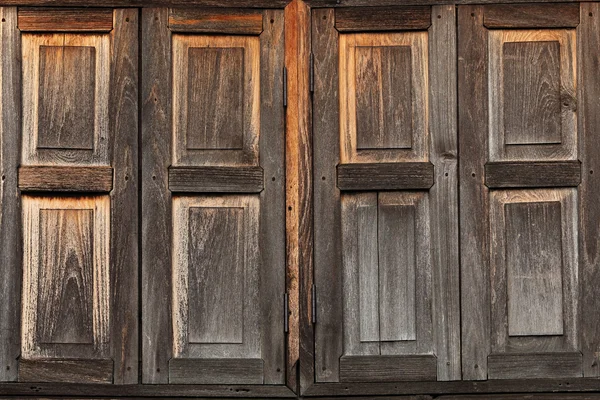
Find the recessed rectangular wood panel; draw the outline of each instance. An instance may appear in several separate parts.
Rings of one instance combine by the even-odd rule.
[[[506,42],[503,46],[504,80],[504,115],[505,145],[524,144],[552,144],[561,142],[561,131],[560,66],[560,45],[558,41],[548,41],[544,42]]]
[[[561,202],[540,202],[538,203],[514,203],[505,205],[506,221],[506,254],[508,294],[508,330],[510,336],[563,335],[562,247],[561,232]]]
[[[80,383],[101,383],[108,384],[113,383],[113,359],[108,359],[87,360],[75,359],[68,359],[64,360],[52,359],[36,359],[32,360],[24,359],[19,359],[19,381],[24,382],[41,382]]]
[[[409,355],[405,356],[345,356],[340,358],[340,382],[383,382],[406,381],[435,381],[437,377],[437,361],[434,355]]]
[[[579,3],[559,3],[557,4],[519,4],[487,5],[483,7],[484,11],[484,26],[491,28],[573,28],[580,23],[579,7]]]
[[[110,309],[110,273],[109,269],[110,201],[108,196],[82,197],[57,197],[47,198],[23,196],[23,254],[22,352],[22,359],[42,358],[77,359],[108,357]]]
[[[188,77],[187,128],[187,149],[241,149],[243,142],[243,109],[244,89],[243,80],[244,48],[188,48]]]
[[[412,148],[412,85],[411,48],[407,46],[365,47],[356,47],[356,64],[357,150],[368,149],[375,149]]]
[[[204,167],[173,167],[169,168],[169,189],[173,192],[193,192],[197,193],[204,192],[218,193],[221,192],[244,193],[260,193],[264,188],[264,173],[263,168],[259,166],[247,167],[215,167],[208,166]]]
[[[194,207],[189,209],[189,286],[188,290],[189,302],[189,343],[242,343],[243,315],[243,279],[245,266],[244,245],[244,208],[224,208]]]
[[[60,47],[56,46],[41,46],[40,50],[39,117],[38,148],[78,149],[87,150],[93,149],[95,86],[95,48],[79,46]]]
[[[259,359],[238,359],[222,358],[220,359],[171,359],[169,362],[169,383],[174,384],[245,384],[249,385],[256,384],[263,384],[264,366],[263,360]]]
[[[335,27],[338,31],[344,32],[387,31],[410,30],[426,30],[431,24],[431,7],[423,6],[404,6],[402,7],[352,7],[336,9],[335,16]]]
[[[396,32],[392,33],[373,33],[339,34],[339,58],[341,163],[405,162],[410,161],[428,161],[427,153],[428,129],[428,39],[427,32]]]
[[[22,165],[109,165],[109,109],[111,60],[110,34],[57,34],[22,34],[22,53],[23,81],[22,98],[23,102]]]
[[[416,340],[415,296],[415,250],[416,234],[415,227],[416,221],[415,206],[409,205],[391,205],[379,204],[378,215],[379,272],[379,298],[380,340],[387,341]]]
[[[38,285],[38,317],[43,323],[37,325],[38,343],[93,343],[93,228],[93,209],[71,210],[41,210],[40,212],[40,269]]]
[[[18,8],[18,28],[22,31],[33,31],[48,32],[53,31],[72,32],[77,31],[94,32],[110,32],[113,28],[113,10],[106,8],[52,8],[30,7],[30,8]]]
[[[376,201],[375,204],[360,206],[357,209],[357,218],[358,230],[357,234],[358,256],[359,291],[360,339],[361,342],[380,342],[379,293],[379,281],[378,246],[377,215],[378,213]]]
[[[208,33],[229,34],[237,34],[258,35],[262,33],[263,29],[263,16],[261,10],[243,9],[226,9],[222,8],[192,9],[171,8],[169,15],[169,27],[172,32],[180,32]]]
[[[487,81],[489,88],[487,99],[489,106],[489,161],[561,161],[577,159],[577,119],[576,70],[577,64],[575,30],[568,29],[524,30],[491,30],[487,33],[488,37],[489,74]]]
[[[527,162],[505,162],[487,163],[485,166],[485,183],[488,188],[516,188],[539,187],[577,187],[581,182],[581,170],[582,166],[580,161],[561,162]]]
[[[21,191],[34,191],[81,192],[110,192],[113,187],[113,168],[109,167],[63,167],[41,166],[25,166],[19,168],[18,186]]]
[[[529,354],[525,353],[509,354],[492,354],[488,356],[488,375],[489,379],[536,379],[543,378],[547,379],[556,378],[573,378],[582,376],[582,354],[578,352],[572,353],[549,353]]]
[[[434,183],[434,165],[428,162],[419,163],[413,162],[403,162],[401,163],[381,163],[359,164],[339,164],[337,167],[337,185],[340,190],[346,191],[369,190],[389,190],[428,189],[432,187]]]
[[[173,124],[174,146],[172,154],[174,166],[247,166],[259,164],[258,152],[260,124],[260,38],[255,36],[219,36],[174,34],[172,38],[173,50]]]

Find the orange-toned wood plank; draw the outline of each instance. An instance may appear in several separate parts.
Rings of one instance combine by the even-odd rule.
[[[236,9],[230,10],[222,9],[171,9],[169,15],[169,28],[174,32],[216,33],[223,34],[240,34],[259,35],[263,30],[263,16],[261,10]]]

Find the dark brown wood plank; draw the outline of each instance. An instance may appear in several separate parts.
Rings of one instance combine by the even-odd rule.
[[[569,161],[565,162],[493,162],[485,164],[485,183],[488,188],[516,188],[539,187],[575,187],[580,184],[582,175],[582,167],[580,161]]]
[[[484,7],[484,26],[491,28],[573,28],[578,26],[580,20],[579,13],[579,4],[566,4],[558,4],[544,5],[540,4],[514,5],[490,5]]]
[[[19,381],[26,382],[52,382],[75,383],[102,383],[109,384],[113,382],[113,361],[109,359],[87,360],[35,360],[19,359]]]
[[[170,359],[169,370],[170,383],[179,384],[261,384],[263,383],[263,363],[262,359]]]
[[[110,192],[113,187],[113,168],[109,167],[63,167],[41,166],[24,166],[19,168],[18,186],[21,191],[48,191],[71,192]]]
[[[145,167],[141,170],[142,188],[142,255],[142,318],[144,322],[142,335],[142,383],[168,383],[169,369],[168,361],[171,360],[173,343],[170,299],[172,298],[171,265],[172,210],[171,197],[168,185],[168,168],[171,163],[172,133],[171,78],[171,36],[168,27],[168,9],[144,8],[142,12],[142,28],[141,33],[142,49],[142,71],[143,69],[141,114],[142,128],[142,163]]]
[[[190,0],[102,0],[98,1],[90,0],[1,0],[0,6],[59,7],[184,7],[188,8],[192,6],[207,7],[246,8],[279,8],[283,9],[291,0]]]
[[[315,378],[317,382],[337,382],[339,378],[339,360],[343,350],[343,315],[342,272],[340,198],[340,192],[336,185],[336,166],[339,161],[340,149],[338,55],[338,33],[334,26],[335,14],[333,9],[320,9],[312,11],[312,33],[314,60],[313,128],[314,151],[313,155],[314,173],[314,243],[314,282],[316,286],[317,302],[315,333]]]
[[[111,192],[111,278],[112,290],[111,303],[112,322],[111,342],[114,365],[114,384],[138,384],[139,368],[139,326],[138,322],[139,310],[138,306],[139,290],[139,207],[138,139],[139,130],[138,121],[138,94],[139,60],[138,55],[139,11],[134,9],[118,9],[114,11],[115,28],[112,32],[113,48],[111,74],[112,78],[110,103],[112,152],[112,165],[114,169],[114,186]]]
[[[170,10],[169,19],[169,28],[174,32],[234,34],[260,35],[263,30],[263,16],[261,10],[241,9],[235,9],[231,10],[223,9],[180,9],[176,8]]]
[[[260,164],[264,171],[264,183],[265,189],[260,195],[260,244],[261,250],[260,277],[260,298],[262,339],[261,348],[264,365],[264,384],[285,384],[285,336],[281,320],[274,316],[281,315],[283,295],[286,289],[285,282],[285,271],[282,267],[285,263],[285,121],[283,101],[284,40],[284,12],[280,10],[265,10],[263,15],[265,28],[260,37],[261,42],[260,57],[261,105],[261,123],[259,143],[260,149]]]
[[[391,190],[428,189],[432,187],[434,183],[434,168],[433,164],[426,162],[420,163],[409,162],[405,163],[351,164],[340,164],[337,168],[337,185],[340,190]]]
[[[556,353],[522,354],[518,353],[510,354],[491,354],[488,358],[488,379],[525,379],[571,377],[582,377],[582,354],[578,352],[574,353]]]
[[[453,4],[458,5],[481,4],[498,4],[521,3],[578,3],[580,0],[403,0],[402,5],[442,5]],[[398,6],[398,0],[304,0],[304,2],[312,8],[335,7],[335,8],[356,7],[371,7]]]
[[[222,192],[245,193],[260,193],[265,187],[263,167],[169,167],[169,189],[173,192]]]
[[[598,51],[600,47],[600,4],[596,3],[581,4],[581,23],[577,29],[580,69],[578,86],[580,91],[579,116],[580,150],[582,178],[579,193],[580,198],[579,205],[580,216],[579,231],[579,261],[581,289],[580,297],[582,318],[580,319],[581,339],[581,348],[583,355],[583,369],[585,377],[600,377],[600,355],[597,350],[600,345],[600,318],[592,318],[600,307],[600,248],[598,241],[600,234],[600,201],[600,157],[598,157],[598,142],[595,136],[600,122],[600,79],[600,55]]]
[[[488,122],[487,31],[483,26],[483,8],[479,6],[458,7],[458,89],[459,147],[461,152],[459,168],[460,194],[460,209],[469,211],[460,213],[461,288],[462,342],[462,362],[463,380],[483,380],[487,378],[487,357],[490,346],[489,330],[490,322],[489,273],[488,246],[489,240],[487,190],[484,184],[484,165],[486,160],[488,145]]]
[[[20,34],[17,28],[17,8],[1,8],[0,17],[5,20],[0,27],[2,57],[0,63],[2,74],[0,93],[2,104],[2,116],[0,126],[2,140],[0,146],[1,179],[0,204],[2,211],[0,218],[0,275],[0,319],[2,327],[0,331],[0,381],[12,381],[17,379],[18,369],[18,358],[20,354],[20,324],[22,269],[21,257],[22,239],[21,229],[15,229],[21,225],[21,211],[17,169],[20,161],[21,121],[21,57]]]
[[[404,381],[435,381],[437,376],[437,361],[435,356],[431,355],[408,355],[404,356],[345,356],[340,358],[340,382],[381,382]]]
[[[71,31],[100,32],[110,32],[113,28],[113,10],[98,8],[93,9],[79,8],[47,8],[19,8],[18,13],[18,28],[22,31],[38,31],[42,32]],[[22,5],[27,3],[19,2]],[[71,4],[76,5],[76,1]]]
[[[335,28],[341,32],[378,31],[415,30],[421,30],[428,29],[431,24],[431,8],[426,6],[403,6],[401,7],[367,7],[343,8],[335,10]]]

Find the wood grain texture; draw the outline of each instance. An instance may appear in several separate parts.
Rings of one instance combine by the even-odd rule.
[[[169,383],[169,361],[172,357],[171,301],[164,301],[172,297],[171,267],[172,263],[171,243],[172,237],[172,210],[171,197],[168,188],[168,168],[171,164],[172,90],[170,75],[172,70],[171,55],[171,36],[168,27],[168,9],[144,8],[142,12],[141,48],[142,54],[142,75],[141,117],[142,163],[145,167],[141,170],[142,196],[142,285],[142,320],[146,321],[142,326],[142,383]]]
[[[24,382],[51,382],[72,383],[96,383],[109,384],[113,383],[113,363],[112,359],[90,360],[34,360],[21,359],[19,362],[19,381]]]
[[[487,357],[490,347],[489,331],[490,327],[489,267],[488,262],[489,246],[487,190],[484,184],[484,164],[486,160],[488,144],[486,132],[488,132],[488,81],[487,32],[483,26],[483,8],[479,6],[458,7],[458,103],[459,145],[461,152],[461,162],[459,166],[459,208],[470,211],[460,213],[461,290],[462,340],[462,377],[466,380],[485,380],[487,376]]]
[[[0,90],[1,115],[0,130],[1,139],[0,146],[0,170],[5,179],[0,181],[0,273],[3,277],[0,281],[0,320],[2,324],[0,331],[0,381],[17,381],[18,367],[17,360],[20,354],[20,321],[22,268],[21,264],[22,250],[22,234],[20,229],[14,229],[21,224],[21,204],[16,171],[20,163],[21,121],[21,47],[20,33],[17,28],[17,9],[13,7],[0,8],[0,17],[6,21],[0,25],[0,47],[2,55],[1,61]]]
[[[505,145],[540,144],[561,143],[561,130],[560,57],[560,44],[556,40],[547,42],[506,42],[503,46],[504,80],[504,111]]]
[[[384,6],[397,6],[398,4],[397,0],[305,0],[305,3],[312,8],[334,7],[334,8],[357,7]],[[454,4],[458,5],[495,4],[522,3],[531,3],[531,0],[406,0],[401,3],[404,5],[445,5]],[[572,0],[538,0],[535,2],[546,3],[569,3],[573,2],[577,3],[580,1]]]
[[[139,129],[139,36],[140,13],[134,9],[116,9],[114,13],[115,28],[112,32],[112,56],[111,75],[112,79],[110,105],[112,148],[112,165],[114,169],[114,186],[111,192],[111,251],[112,313],[111,352],[114,363],[114,374],[113,383],[118,384],[138,384],[139,374],[140,327],[138,320],[140,312],[139,295],[140,280],[139,263],[140,242],[139,225],[141,218],[140,210],[138,141]]]
[[[22,165],[109,165],[110,120],[109,115],[111,58],[110,51],[111,46],[110,35],[102,34],[86,34],[56,33],[52,34],[22,34],[23,58],[23,114]],[[82,60],[81,51],[88,53]],[[92,58],[91,48],[95,54]],[[49,59],[44,63],[44,57]]]
[[[516,353],[572,352],[579,350],[579,292],[577,239],[577,204],[576,189],[553,189],[544,189],[492,191],[490,199],[490,276],[491,290],[494,295],[491,300],[491,325],[490,330],[491,352],[495,354]],[[539,317],[544,320],[535,323]]]
[[[259,193],[264,189],[265,183],[265,174],[262,167],[169,167],[169,189],[173,192],[210,192],[217,193],[221,192],[244,193]]]
[[[600,220],[600,204],[597,200],[600,195],[600,182],[598,178],[600,169],[600,160],[597,156],[597,142],[594,138],[594,133],[600,121],[600,106],[597,100],[600,95],[600,82],[596,78],[600,73],[600,58],[596,50],[600,45],[600,5],[596,3],[581,4],[581,22],[578,28],[579,68],[579,91],[580,107],[579,111],[580,147],[580,158],[582,162],[582,180],[579,189],[579,206],[580,218],[579,233],[581,298],[582,316],[591,315],[600,305],[599,287],[596,283],[600,278],[600,249],[598,245],[599,227],[595,221]],[[585,377],[600,377],[600,355],[598,351],[600,344],[600,320],[596,318],[581,318],[581,348],[583,355],[583,369]]]
[[[428,161],[427,144],[429,140],[428,93],[428,36],[426,32],[408,32],[387,33],[353,33],[339,35],[339,100],[341,147],[341,163],[355,163]],[[387,140],[381,142],[381,148],[369,149],[359,147],[359,133],[363,135],[365,129],[371,130],[377,127],[373,124],[365,124],[365,117],[375,118],[370,111],[361,110],[360,107],[373,107],[372,101],[368,98],[375,99],[379,111],[376,117],[379,122],[377,129],[384,125],[382,119],[392,120],[393,129],[398,129],[396,118],[407,113],[411,120],[401,128],[406,131],[410,128],[411,141],[407,140],[407,133],[402,133],[400,142]],[[410,47],[410,66],[411,75],[408,81],[391,76],[385,79],[387,87],[383,87],[383,69],[387,61],[383,61],[383,53],[389,53],[395,49]],[[372,66],[363,65],[370,57],[360,56],[367,49],[378,49],[380,55],[371,54],[371,61],[380,60]],[[389,111],[395,116],[385,115],[386,108],[401,104],[405,111]],[[397,86],[404,86],[407,82],[411,82],[410,89],[397,90]],[[402,101],[395,97],[409,94],[411,98]],[[369,78],[365,74],[370,70],[378,76]],[[377,85],[370,85],[365,83],[377,80]],[[396,86],[396,90],[391,90],[390,84]],[[372,68],[382,69],[380,73]],[[401,148],[383,148],[385,147],[403,147]],[[364,147],[369,142],[360,144]]]
[[[490,379],[513,379],[517,378],[522,379],[551,378],[568,377],[574,378],[583,376],[582,371],[582,354],[578,352],[574,353],[552,353],[530,354],[507,354],[499,355],[491,354],[488,358],[488,366],[489,370],[488,375]]]
[[[433,283],[433,326],[438,367],[437,380],[456,380],[461,378],[460,335],[460,313],[459,246],[455,245],[459,241],[458,186],[458,168],[457,155],[458,151],[457,106],[457,46],[456,7],[452,5],[432,7],[432,25],[429,29],[430,129],[431,136],[430,147],[430,161],[434,164],[435,172],[434,179],[436,184],[430,189],[430,212],[432,217],[430,222],[431,242],[432,277]]]
[[[29,6],[48,7],[52,6],[57,7],[138,7],[142,8],[157,7],[183,7],[198,6],[203,7],[246,8],[279,8],[283,9],[291,0],[260,0],[256,1],[246,0],[146,0],[102,0],[101,2],[84,0],[3,0],[2,6]]]
[[[434,168],[433,164],[427,162],[417,163],[409,163],[383,163],[361,164],[339,164],[337,167],[337,185],[340,190],[394,190],[417,189],[428,189],[432,187],[434,183]]]
[[[108,196],[73,198],[44,198],[23,196],[23,233],[24,237],[21,351],[21,359],[48,358],[107,358],[110,329],[110,272],[109,268],[110,204]]]
[[[334,10],[329,9],[312,10],[312,49],[314,57],[313,131],[314,149],[313,153],[314,211],[314,282],[317,292],[317,323],[314,327],[315,377],[310,381],[323,382],[339,382],[339,359],[342,354],[343,322],[342,279],[343,273],[341,240],[337,240],[341,236],[340,193],[335,184],[335,175],[340,153],[340,128],[338,86],[340,82],[338,72],[338,34],[334,27],[335,19]]]
[[[437,373],[437,361],[435,355],[421,355],[419,356],[345,356],[340,359],[340,378],[341,382],[386,382],[409,381],[435,381]]]
[[[260,359],[171,359],[169,365],[169,371],[170,383],[177,384],[188,384],[192,383],[209,384],[239,384],[254,385],[263,383],[263,361]]]
[[[69,192],[110,192],[113,187],[113,168],[109,167],[46,167],[27,166],[19,168],[18,186],[21,191],[46,191]]]
[[[370,149],[412,148],[413,121],[412,110],[412,83],[411,48],[407,46],[390,46],[388,47],[360,47],[356,49],[356,66],[357,150]]]
[[[263,16],[261,10],[237,9],[229,10],[221,8],[207,9],[190,9],[172,8],[169,14],[169,28],[174,32],[212,33],[225,34],[235,34],[260,35],[263,30]]]
[[[554,4],[546,5],[536,4],[514,5],[489,5],[484,7],[484,26],[491,28],[573,28],[578,26],[580,20],[579,13],[579,4]]]
[[[579,186],[582,180],[582,165],[580,161],[566,162],[530,162],[506,162],[486,163],[485,168],[485,183],[488,188],[516,188],[539,187],[560,187]]]
[[[285,336],[282,322],[278,317],[282,312],[283,294],[286,290],[285,261],[285,146],[285,114],[283,96],[284,44],[284,12],[280,10],[265,10],[263,16],[264,30],[260,36],[261,44],[260,54],[261,76],[261,123],[259,143],[260,149],[260,164],[265,174],[265,189],[260,195],[260,227],[259,238],[261,251],[260,282],[259,288],[261,317],[259,322],[262,331],[261,358],[264,362],[264,384],[285,384]]]
[[[72,32],[76,31],[93,32],[110,32],[113,28],[113,10],[98,8],[94,9],[78,8],[46,8],[24,7],[18,9],[18,27],[21,32]]]
[[[577,120],[576,69],[577,63],[575,30],[559,29],[530,30],[520,29],[518,30],[490,30],[488,35],[489,81],[487,102],[489,106],[489,161],[526,161],[577,160]],[[544,50],[540,48],[544,42],[546,46],[557,41],[559,45],[559,54],[550,55],[549,49]],[[560,134],[550,134],[552,129]],[[543,70],[545,74],[536,72]],[[555,64],[559,64],[558,71]]]
[[[367,7],[347,8],[337,9],[335,12],[335,26],[338,31],[343,32],[387,31],[410,30],[426,30],[431,24],[431,7],[407,6],[403,7]]]
[[[40,75],[38,101],[38,139],[37,148],[52,149],[66,149],[93,150],[95,87],[95,68],[96,56],[94,47],[72,46],[67,47],[49,46],[40,46],[39,51],[39,71]]]
[[[175,115],[173,123],[173,147],[172,162],[174,166],[213,166],[258,165],[261,102],[260,55],[260,38],[253,36],[219,36],[174,34],[172,42],[173,50],[173,63],[170,68],[178,73],[173,74],[172,102]],[[241,102],[232,95],[231,91],[241,92],[242,96]],[[230,59],[224,59],[219,51],[227,51]],[[241,122],[241,133],[235,123],[228,124],[234,121]],[[214,139],[225,134],[228,139]],[[228,147],[235,150],[222,151]],[[231,127],[239,132],[229,131]]]

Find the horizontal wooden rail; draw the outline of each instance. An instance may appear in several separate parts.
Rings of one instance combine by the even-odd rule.
[[[264,187],[264,172],[262,168],[258,166],[230,167],[212,167],[173,167],[169,168],[169,189],[173,192],[179,192],[204,193],[208,192],[251,193],[258,193],[262,191]]]
[[[18,186],[21,191],[46,191],[69,192],[111,192],[113,185],[113,169],[110,167],[97,166],[89,167],[69,167],[63,166],[59,167],[49,166],[25,166],[19,168]]]
[[[580,15],[579,4],[559,3],[555,4],[536,4],[514,5],[489,5],[484,7],[484,26],[491,28],[573,28],[578,26],[580,21]]]
[[[73,31],[98,32],[110,32],[113,28],[113,10],[109,9],[63,8],[18,8],[18,28],[22,31],[60,32]]]
[[[522,379],[579,377],[583,377],[582,364],[582,354],[578,352],[566,352],[564,353],[548,353],[526,354],[521,353],[503,354],[492,354],[488,356],[488,375],[489,379],[514,379],[518,378]]]
[[[335,26],[337,30],[341,32],[368,31],[385,31],[408,30],[427,30],[431,24],[431,7],[427,6],[404,6],[402,7],[362,7],[338,9],[335,14]]]
[[[579,185],[581,181],[581,163],[578,161],[568,161],[564,162],[501,162],[487,163],[485,166],[485,182],[487,187],[492,188],[520,188],[543,187],[574,187]]]
[[[19,359],[19,380],[27,382],[60,382],[83,383],[113,383],[113,360],[109,359],[84,360],[54,359],[48,360],[44,359]]]
[[[405,163],[383,163],[361,164],[340,164],[337,168],[337,185],[340,190],[354,191],[377,190],[411,190],[428,189],[432,187],[434,183],[434,165],[428,162],[407,162]]]
[[[169,27],[172,32],[180,32],[209,33],[260,35],[263,30],[263,16],[261,10],[238,9],[179,9],[175,8],[170,10],[169,19]]]
[[[345,382],[379,382],[402,381],[435,381],[437,378],[437,357],[432,355],[380,356],[344,356],[340,358],[340,381]]]
[[[180,359],[174,358],[169,361],[169,379],[170,383],[181,384],[199,383],[206,384],[226,384],[230,383],[247,384],[264,384],[264,363],[262,359],[258,358],[253,359],[249,358],[231,359]]]

